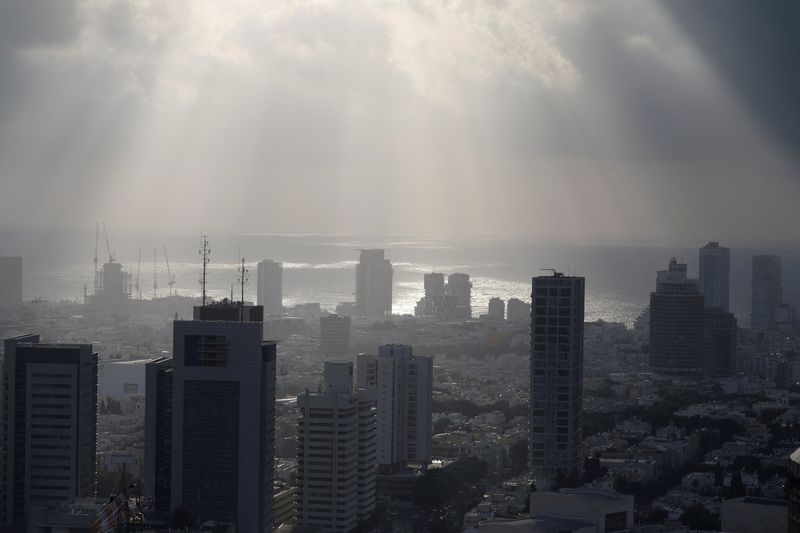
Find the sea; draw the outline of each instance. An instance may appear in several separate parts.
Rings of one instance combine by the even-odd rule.
[[[284,263],[284,302],[285,306],[318,301],[323,309],[333,311],[339,302],[354,301],[355,268],[361,248],[384,248],[394,268],[393,287],[393,313],[412,314],[416,302],[423,296],[423,275],[428,272],[467,273],[472,281],[473,315],[485,313],[491,297],[530,299],[531,277],[551,272],[547,268],[586,278],[586,319],[620,322],[630,326],[648,302],[650,292],[654,290],[656,271],[665,268],[671,256],[688,263],[690,276],[697,274],[698,247],[650,246],[611,244],[565,244],[517,238],[474,238],[438,236],[399,236],[308,234],[280,234],[208,231],[210,258],[207,281],[209,296],[220,298],[240,293],[239,272],[242,257],[245,261],[245,299],[254,301],[256,289],[256,262],[267,258]],[[100,265],[109,259],[109,251],[138,284],[142,299],[165,296],[169,293],[169,273],[174,277],[173,294],[199,296],[202,265],[200,254],[201,238],[200,232],[109,232],[108,246],[102,228],[96,240],[95,227],[80,231],[0,228],[0,256],[23,255],[23,299],[82,301],[84,290],[93,291],[95,244]],[[731,308],[743,326],[749,324],[751,261],[752,253],[778,253],[784,256],[784,300],[796,304],[800,298],[800,249],[762,250],[732,248],[731,289]]]

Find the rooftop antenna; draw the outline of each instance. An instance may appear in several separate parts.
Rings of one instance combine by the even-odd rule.
[[[209,263],[209,259],[211,251],[208,246],[209,245],[207,235],[203,234],[201,237],[201,248],[199,252],[202,258],[202,276],[201,280],[202,292],[202,308],[206,308],[206,286],[207,266]]]
[[[141,301],[142,297],[140,282],[140,278],[141,256],[141,248],[139,248],[138,256],[137,269],[135,285],[135,288],[137,292],[138,298]]]
[[[157,250],[154,246],[154,250],[153,273],[153,298],[155,299],[157,296]]]
[[[165,258],[168,272],[168,276],[169,296],[173,295],[173,287],[176,282],[174,275],[172,275],[168,257],[166,245],[164,245],[163,248]]]
[[[245,260],[243,257],[241,260],[241,266],[239,270],[238,280],[240,284],[241,288],[240,313],[240,321],[243,322],[244,320],[244,288],[249,278],[248,275],[248,270],[245,265]]]

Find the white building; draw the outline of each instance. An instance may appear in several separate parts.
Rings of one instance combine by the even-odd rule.
[[[353,366],[351,362],[326,362],[324,370],[324,390],[303,393],[298,396],[300,415],[298,422],[298,484],[296,504],[298,525],[319,528],[333,533],[352,531],[361,522],[369,518],[375,507],[375,405],[371,392],[363,390],[353,392]]]
[[[430,357],[414,356],[412,347],[404,345],[385,345],[380,347],[378,356],[360,355],[358,359],[358,385],[366,388],[374,387],[377,400],[377,435],[378,465],[390,467],[401,467],[409,463],[429,464],[431,460],[432,422],[431,404],[432,398],[433,365]]]
[[[279,314],[283,313],[283,264],[269,259],[265,259],[257,263],[257,304],[263,306],[265,315]]]

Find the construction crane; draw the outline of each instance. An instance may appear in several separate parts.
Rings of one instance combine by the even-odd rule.
[[[110,246],[110,243],[106,227],[105,222],[103,222],[103,230],[105,238],[107,249],[109,256],[109,263],[113,263],[115,260],[114,254]]]
[[[173,295],[173,287],[176,283],[175,277],[172,275],[169,261],[168,256],[166,245],[164,245],[163,248],[166,264],[168,272],[168,281],[169,291],[168,295]]]
[[[142,299],[142,295],[140,283],[140,279],[141,257],[141,248],[139,248],[138,257],[137,269],[136,276],[135,287],[139,301]]]
[[[157,268],[156,270],[157,262],[157,250],[154,246],[154,250],[153,273],[153,298],[155,299],[157,295]]]

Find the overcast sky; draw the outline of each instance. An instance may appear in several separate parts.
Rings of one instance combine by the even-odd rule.
[[[0,225],[93,228],[97,219],[117,228],[184,229],[224,228],[272,232],[400,233],[559,237],[581,242],[701,242],[717,239],[732,244],[795,244],[800,230],[800,2],[704,1],[700,2],[449,0],[265,2],[261,0],[152,2],[0,0]]]

